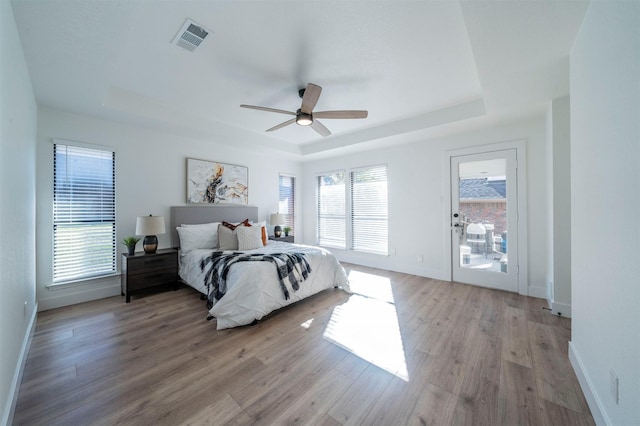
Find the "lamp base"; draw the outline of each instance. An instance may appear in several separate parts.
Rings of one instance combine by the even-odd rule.
[[[277,225],[274,228],[274,235],[276,238],[280,238],[282,234],[282,230],[281,226]]]
[[[143,241],[143,246],[144,252],[148,254],[152,254],[156,252],[158,244],[158,240],[156,236],[154,235],[150,235],[152,236],[145,236],[144,240]]]

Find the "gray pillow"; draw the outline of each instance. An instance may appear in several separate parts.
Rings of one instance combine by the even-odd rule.
[[[238,250],[238,239],[236,234],[236,230],[232,230],[225,226],[219,223],[218,228],[218,232],[219,250]]]

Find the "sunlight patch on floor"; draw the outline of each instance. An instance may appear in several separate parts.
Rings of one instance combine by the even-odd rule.
[[[301,324],[301,328],[302,327],[306,329],[309,329],[314,319],[315,318],[312,318],[308,320]]]
[[[393,294],[389,278],[356,271],[351,271],[348,276],[350,287],[352,293],[361,295],[390,303],[394,303]]]
[[[324,332],[323,337],[365,360],[406,381],[409,379],[401,334],[389,279],[383,277],[352,271],[349,275],[350,284],[353,294],[346,303],[334,308],[331,318]]]

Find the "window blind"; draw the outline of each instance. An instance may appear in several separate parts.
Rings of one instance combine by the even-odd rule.
[[[345,210],[346,198],[345,172],[337,172],[330,174],[322,175],[317,177],[317,228],[318,244],[322,245],[346,248],[346,214]]]
[[[358,251],[368,251],[387,255],[388,250],[388,210],[387,171],[386,165],[381,165],[350,171],[351,218],[351,249]]]
[[[295,176],[279,175],[279,208],[278,212],[285,215],[285,223],[283,227],[289,227],[294,234],[295,216]]]
[[[116,265],[115,186],[115,152],[60,144],[54,144],[53,233],[53,283],[77,280],[115,273]]]

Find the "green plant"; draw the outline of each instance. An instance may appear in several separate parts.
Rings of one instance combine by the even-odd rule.
[[[135,247],[135,246],[140,240],[140,239],[134,236],[131,236],[124,238],[122,243],[126,246],[129,247]]]
[[[290,227],[286,227],[283,229],[285,233],[289,233],[291,230],[291,228]]]

